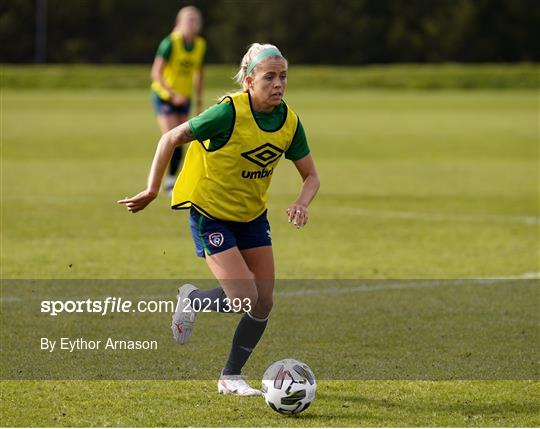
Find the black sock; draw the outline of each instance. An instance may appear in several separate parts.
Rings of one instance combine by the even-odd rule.
[[[241,371],[263,334],[267,324],[268,318],[264,319],[259,319],[255,318],[246,312],[241,319],[236,329],[233,339],[232,345],[229,356],[223,371],[223,375],[240,375]]]
[[[191,301],[192,307],[198,311],[200,309],[209,309],[216,312],[228,313],[232,312],[231,303],[225,300],[227,297],[224,291],[220,286],[216,288],[203,290],[197,289],[191,292],[188,297]],[[195,303],[193,299],[197,299],[199,302]]]
[[[169,175],[173,176],[177,175],[182,158],[182,147],[180,146],[175,148],[169,165]]]

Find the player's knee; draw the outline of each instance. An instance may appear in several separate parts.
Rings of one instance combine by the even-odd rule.
[[[255,308],[258,302],[258,293],[255,287],[252,289],[243,289],[237,290],[228,295],[228,297],[235,308],[241,308],[241,311],[244,312],[250,311],[251,309]]]

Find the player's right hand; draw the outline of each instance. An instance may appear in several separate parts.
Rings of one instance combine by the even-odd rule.
[[[157,197],[157,193],[145,190],[130,198],[126,197],[123,199],[117,201],[118,204],[124,204],[129,212],[135,213],[142,210],[147,206]]]

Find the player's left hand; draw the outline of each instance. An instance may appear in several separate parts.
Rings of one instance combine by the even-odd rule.
[[[303,205],[292,203],[287,209],[288,222],[290,223],[292,222],[295,227],[298,228],[305,226],[308,220],[308,216],[307,207]]]
[[[129,212],[135,213],[143,209],[147,206],[157,197],[157,193],[145,190],[130,198],[126,197],[123,199],[117,201],[118,204],[124,204]]]

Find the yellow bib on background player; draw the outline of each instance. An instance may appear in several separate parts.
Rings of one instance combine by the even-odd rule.
[[[171,204],[173,209],[184,209],[193,206],[202,213],[215,219],[240,222],[248,222],[258,217],[266,210],[267,192],[274,170],[282,155],[290,146],[298,125],[298,116],[285,105],[286,111],[285,120],[277,131],[265,131],[258,126],[252,113],[248,92],[242,92],[224,98],[221,102],[231,102],[235,111],[233,132],[226,144],[215,150],[210,150],[210,141],[199,142],[195,141],[190,144],[183,167],[174,187]]]
[[[163,72],[163,78],[164,82],[178,93],[187,97],[191,97],[193,88],[193,75],[202,65],[206,48],[206,42],[202,37],[198,36],[193,40],[193,47],[191,51],[187,51],[185,47],[182,35],[178,32],[174,32],[170,34],[171,42],[171,54],[165,65]],[[158,94],[160,98],[166,101],[171,98],[170,93],[157,81],[153,81],[151,86],[152,90]]]

